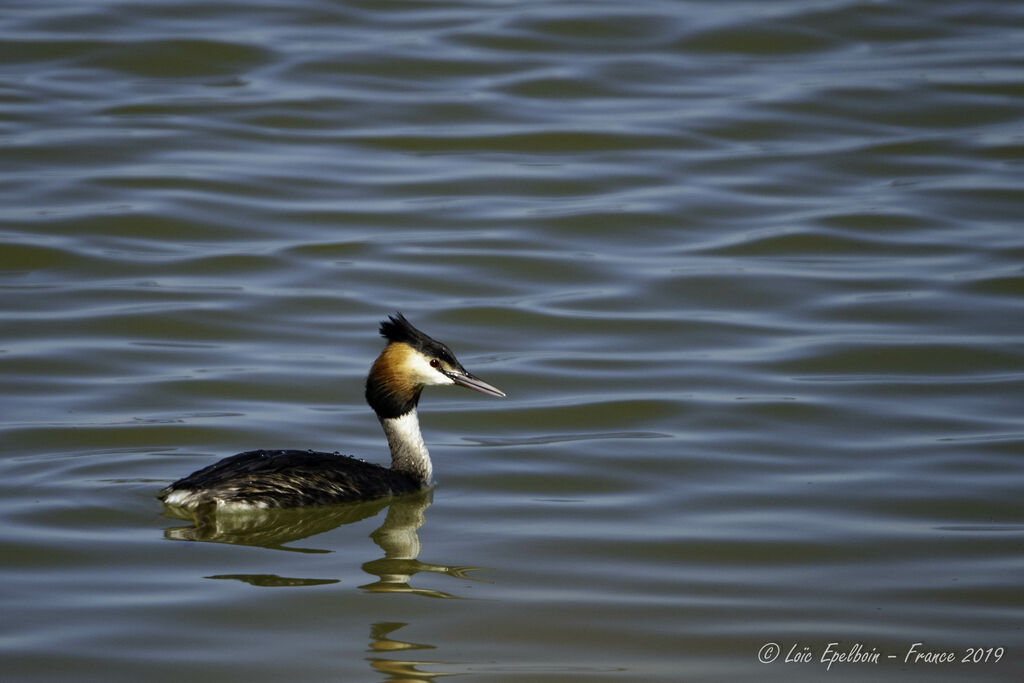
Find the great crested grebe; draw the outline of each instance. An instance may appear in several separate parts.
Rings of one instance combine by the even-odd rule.
[[[175,482],[159,492],[158,498],[169,506],[193,510],[213,508],[281,508],[358,501],[412,492],[431,486],[432,464],[420,431],[416,409],[423,387],[431,385],[457,385],[502,398],[505,393],[467,372],[448,347],[416,329],[400,312],[381,323],[380,334],[387,339],[387,345],[373,364],[366,381],[365,397],[381,423],[391,451],[392,465],[388,468],[335,453],[295,450],[255,450],[228,457]]]

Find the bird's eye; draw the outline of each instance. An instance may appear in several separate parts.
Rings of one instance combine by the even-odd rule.
[[[430,360],[429,364],[432,368],[436,368],[440,367],[440,362],[439,360],[435,358]]]

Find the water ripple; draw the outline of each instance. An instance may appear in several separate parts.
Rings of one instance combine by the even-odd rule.
[[[153,679],[155,662],[174,662],[174,677],[354,679],[386,672],[551,676],[612,671],[637,679],[800,677],[808,672],[755,661],[763,642],[800,641],[820,650],[831,638],[885,648],[923,641],[953,648],[1011,642],[1019,621],[1022,318],[1021,71],[1012,49],[1022,14],[1013,3],[738,2],[617,4],[219,2],[15,3],[0,18],[0,324],[1,542],[18,634],[1,644],[7,676],[27,680],[101,669],[109,680]],[[467,367],[509,392],[504,402],[444,389],[425,393],[420,413],[439,479],[434,501],[397,530],[370,516],[316,528],[315,553],[283,553],[242,534],[232,543],[168,543],[167,538],[199,538],[160,516],[152,495],[164,482],[247,447],[319,448],[384,461],[386,445],[361,395],[381,316],[398,309],[451,345]],[[391,557],[372,541],[393,533],[421,556]],[[1007,661],[970,670],[976,680],[1004,680]],[[962,680],[964,667],[928,669],[937,680]],[[871,675],[895,682],[908,672],[880,664]],[[486,582],[468,582],[465,567],[485,567]]]

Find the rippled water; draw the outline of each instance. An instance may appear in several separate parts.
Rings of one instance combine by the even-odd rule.
[[[96,2],[8,3],[0,13],[0,577],[3,595],[0,658],[3,680],[429,680],[447,674],[470,680],[820,680],[827,651],[875,653],[878,662],[833,663],[834,680],[1017,680],[1024,675],[1024,509],[1022,505],[1024,361],[1024,11],[1014,2],[683,2],[609,3],[299,2],[283,3]],[[200,531],[164,515],[153,494],[169,481],[226,455],[256,447],[318,448],[384,460],[383,435],[362,399],[362,377],[381,346],[376,323],[395,309],[453,347],[467,368],[509,393],[502,401],[454,390],[426,393],[420,412],[440,483],[431,495],[362,506],[296,511]],[[915,653],[952,651],[956,663],[924,663]]]

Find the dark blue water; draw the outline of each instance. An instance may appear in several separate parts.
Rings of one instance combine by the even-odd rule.
[[[0,214],[0,666],[4,680],[430,680],[448,674],[471,680],[1018,680],[1024,673],[1024,512],[1020,494],[1024,469],[1024,192],[1024,12],[1013,3],[835,2],[469,3],[18,3],[0,11]],[[258,447],[316,448],[386,461],[384,437],[362,398],[363,377],[381,346],[376,324],[396,309],[451,346],[469,369],[509,393],[503,401],[443,388],[425,393],[420,413],[439,484],[429,496],[355,507],[296,511],[198,529],[165,515],[153,495],[168,482],[229,454]]]

